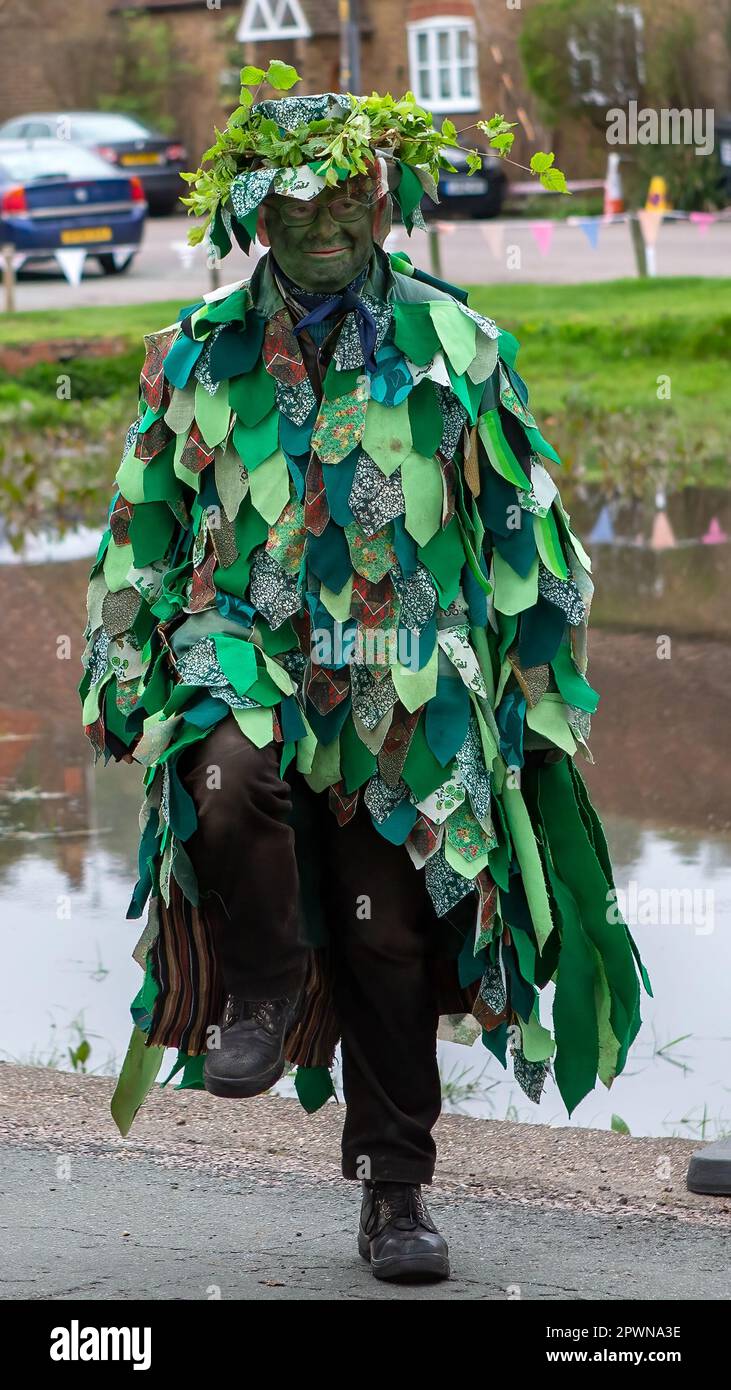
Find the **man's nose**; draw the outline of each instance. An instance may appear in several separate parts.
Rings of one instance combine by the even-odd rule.
[[[318,204],[316,217],[312,227],[313,233],[322,233],[329,236],[337,229],[338,224],[332,216],[330,210],[329,203]]]

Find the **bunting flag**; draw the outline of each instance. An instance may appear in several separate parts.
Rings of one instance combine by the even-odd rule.
[[[689,219],[696,227],[701,236],[705,236],[708,232],[709,228],[717,219],[716,214],[710,212],[694,211],[689,213]]]
[[[603,218],[586,218],[578,220],[578,225],[586,237],[592,249],[596,250],[598,247],[600,228]]]
[[[664,213],[645,209],[641,209],[637,211],[637,216],[646,248],[655,248],[663,220]]]
[[[615,539],[615,534],[610,512],[608,505],[604,504],[602,507],[588,538],[591,543],[612,543]]]
[[[544,221],[536,221],[530,223],[530,230],[537,245],[541,256],[546,256],[550,249],[552,243],[555,227],[555,222],[546,220]]]
[[[75,248],[59,249],[53,254],[66,280],[74,286],[78,286],[81,281],[87,254],[86,250]]]
[[[480,224],[482,234],[493,256],[497,260],[501,260],[503,250],[505,231],[505,224],[499,221],[494,221],[490,220]]]
[[[703,544],[711,545],[720,544],[727,542],[729,538],[726,532],[724,532],[717,517],[713,516],[708,529],[701,539]]]
[[[655,514],[649,546],[654,550],[661,550],[675,547],[677,543],[673,530],[666,511],[660,510]]]

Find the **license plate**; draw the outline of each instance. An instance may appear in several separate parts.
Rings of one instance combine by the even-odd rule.
[[[60,231],[60,239],[63,244],[74,244],[90,242],[106,242],[112,240],[112,229],[106,226],[79,229],[75,228]]]
[[[475,177],[464,177],[466,178],[447,179],[444,184],[446,195],[467,195],[478,194],[487,192],[487,180]]]
[[[157,153],[136,153],[122,155],[120,159],[120,163],[126,166],[143,165],[143,164],[150,165],[159,164],[162,160],[162,156]]]

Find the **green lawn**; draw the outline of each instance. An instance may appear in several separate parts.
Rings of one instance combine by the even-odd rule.
[[[562,456],[566,475],[638,492],[661,482],[671,488],[686,484],[725,485],[728,477],[728,449],[722,405],[728,398],[728,346],[731,341],[731,281],[694,278],[617,281],[570,286],[508,285],[473,287],[469,302],[520,338],[519,368],[530,388],[532,407]],[[99,360],[80,355],[68,363],[40,363],[0,383],[0,426],[6,442],[0,448],[0,509],[12,530],[35,518],[50,520],[55,513],[100,516],[109,491],[124,428],[134,414],[143,335],[175,320],[182,304],[170,300],[139,305],[21,313],[0,319],[0,346],[58,339],[123,338],[127,348],[120,355]],[[71,376],[71,399],[59,401],[55,391],[59,372]],[[664,398],[657,398],[661,379]]]

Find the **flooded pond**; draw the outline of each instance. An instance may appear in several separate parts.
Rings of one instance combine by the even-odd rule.
[[[653,984],[655,999],[642,998],[643,1026],[624,1073],[609,1092],[600,1086],[572,1115],[571,1124],[608,1128],[616,1115],[635,1134],[715,1138],[731,1129],[731,1023],[727,1001],[731,967],[731,859],[727,696],[731,663],[727,648],[713,640],[689,642],[669,624],[659,630],[673,634],[671,658],[660,663],[653,634],[600,631],[592,636],[590,676],[603,695],[591,742],[596,764],[583,770],[606,826],[618,884]],[[0,1058],[70,1068],[84,1039],[92,1047],[84,1067],[95,1074],[112,1074],[119,1069],[130,1031],[129,1004],[142,978],[130,955],[143,924],[124,920],[135,871],[141,769],[121,764],[93,770],[77,713],[75,689],[80,674],[80,619],[89,561],[74,559],[62,564],[0,566],[0,612],[13,611],[15,640],[7,645],[0,690],[0,886],[5,969],[0,987]],[[446,1107],[466,1114],[565,1125],[567,1114],[551,1082],[540,1106],[533,1106],[478,1040],[469,1048],[450,1039],[469,1039],[469,1027],[444,1020],[439,1048]],[[58,659],[58,636],[71,637],[72,659]],[[551,999],[544,991],[541,1013],[547,1018]],[[278,1089],[291,1094],[291,1080]]]

